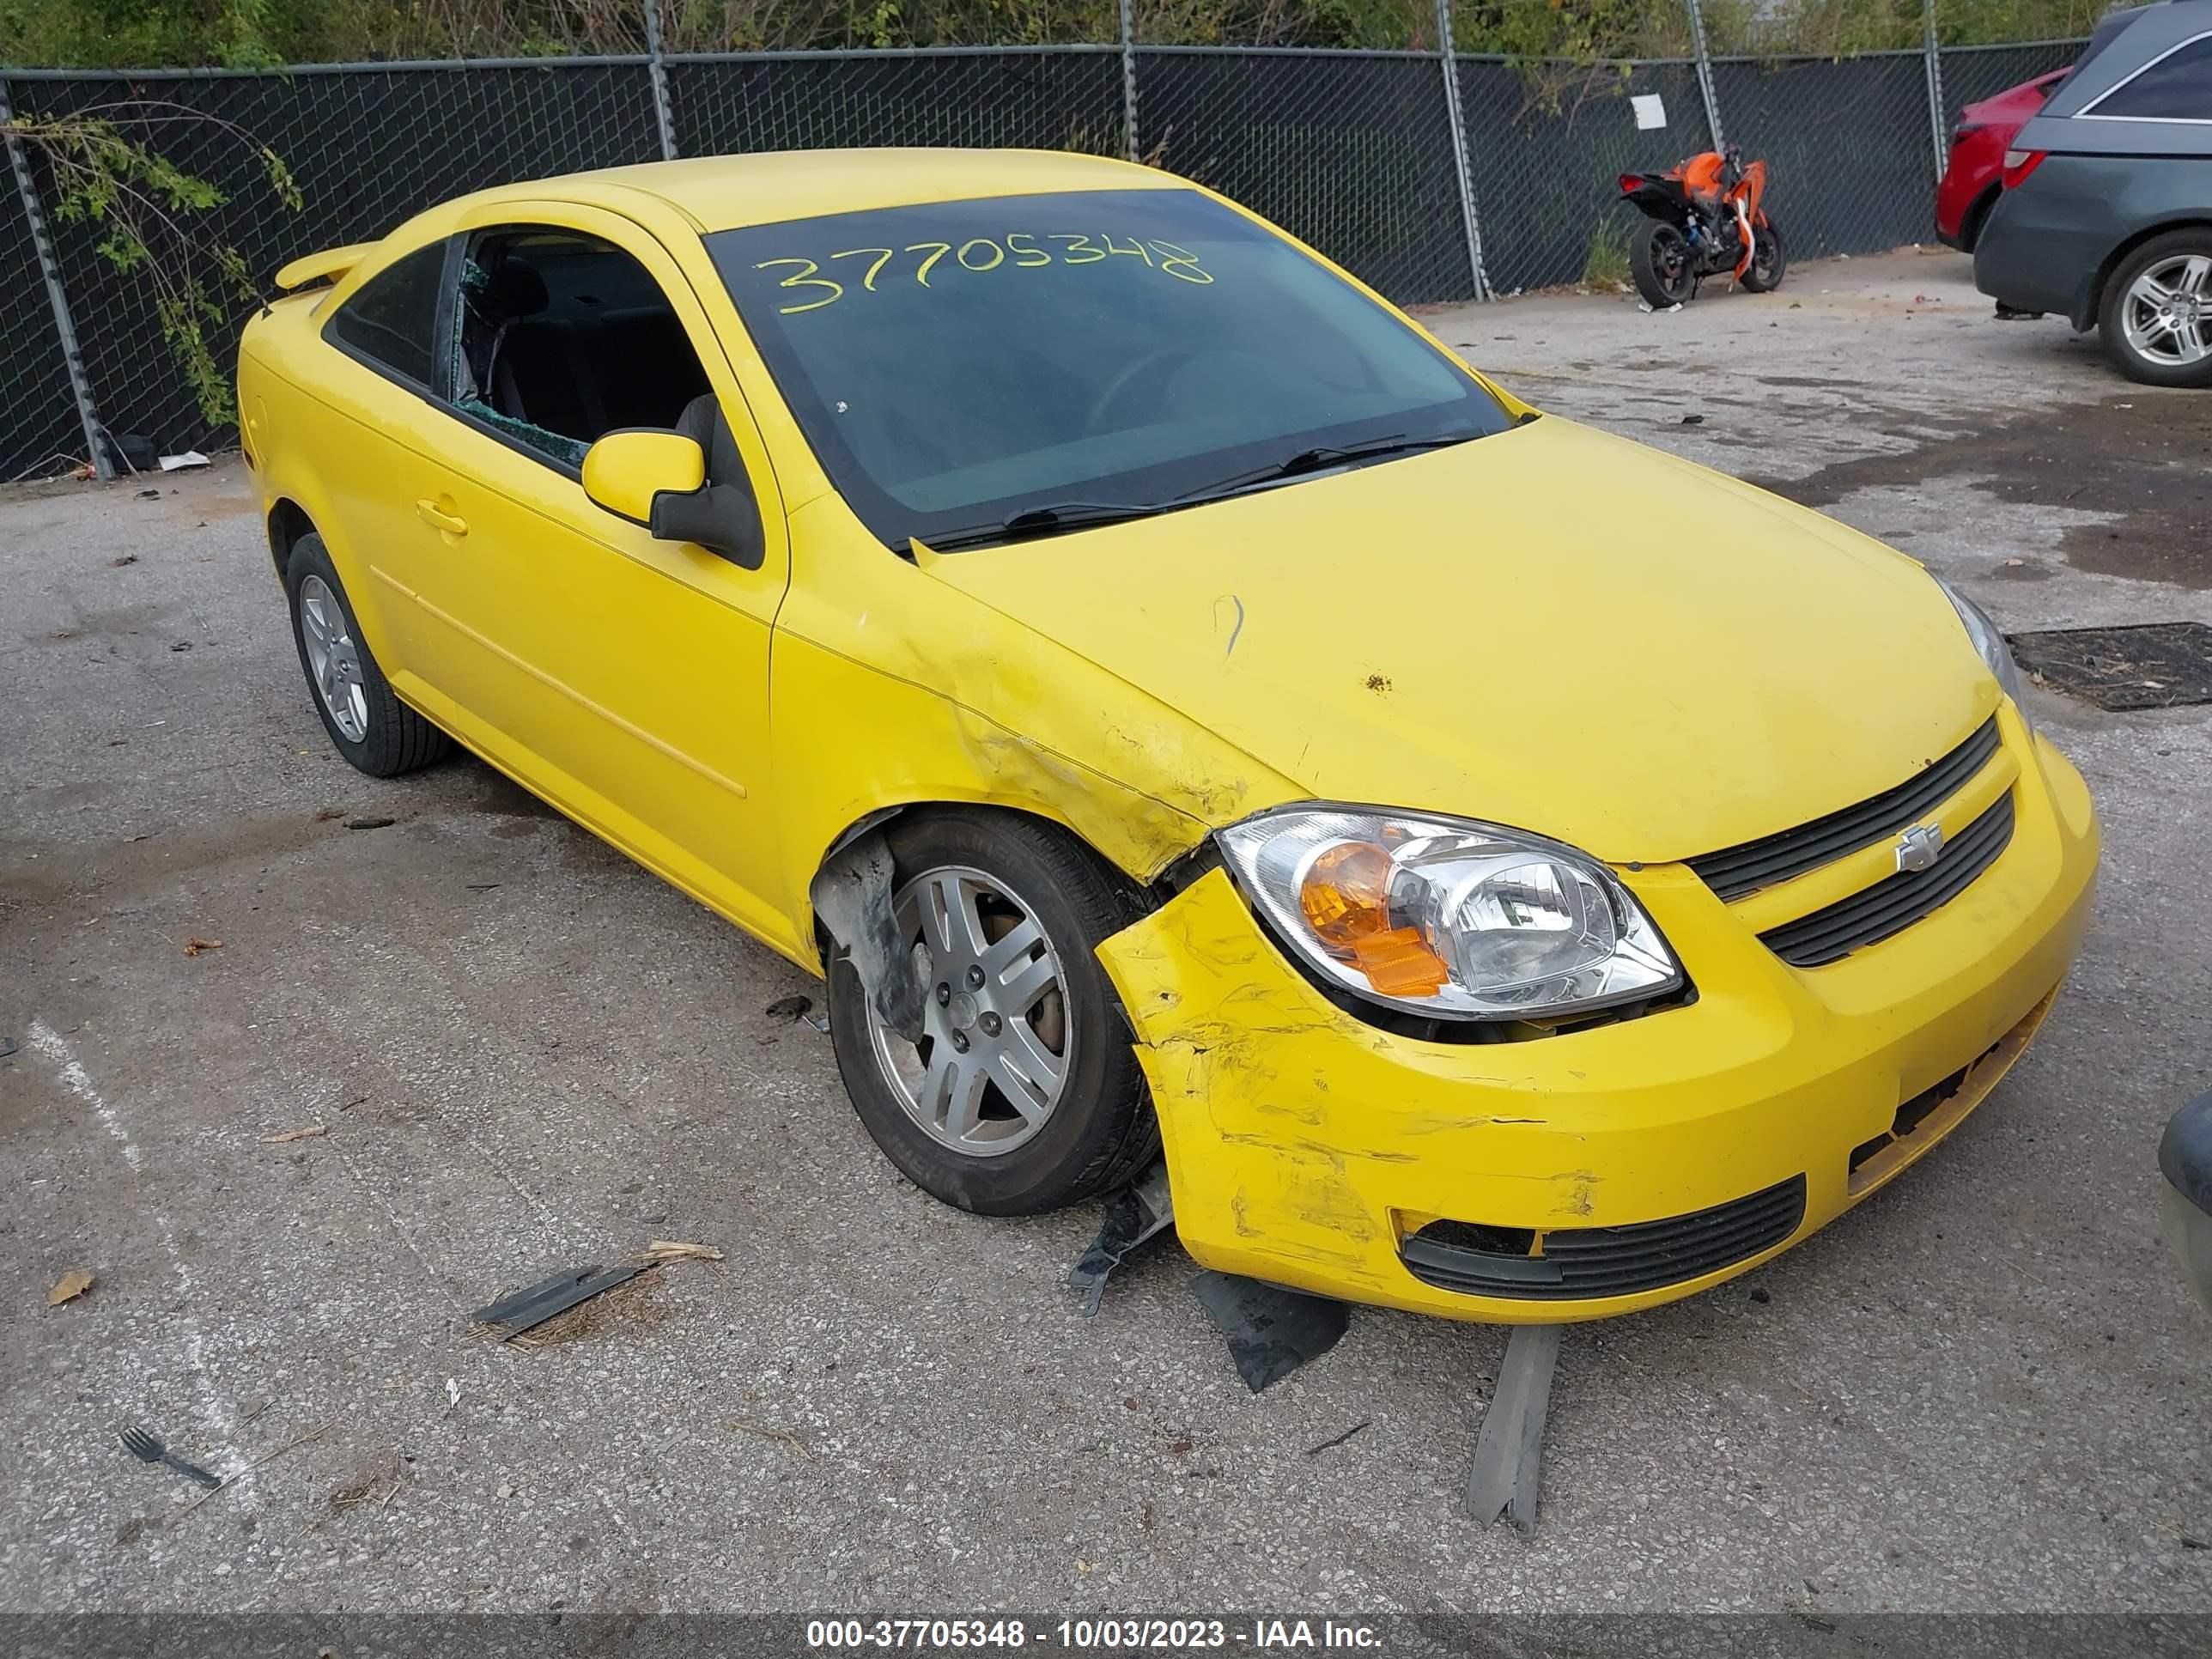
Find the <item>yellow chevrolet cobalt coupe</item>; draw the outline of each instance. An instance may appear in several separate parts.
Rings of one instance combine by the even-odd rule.
[[[2007,647],[1987,617],[1912,562],[1838,524],[1723,477],[1525,406],[1346,275],[1231,202],[1159,171],[1073,155],[909,151],[769,155],[617,168],[452,200],[373,243],[297,260],[243,337],[242,434],[314,706],[343,756],[381,777],[465,747],[828,984],[835,1055],[861,1121],[899,1170],[943,1201],[988,1214],[1037,1212],[1125,1185],[1164,1151],[1179,1237],[1201,1264],[1336,1297],[1461,1318],[1540,1323],[1631,1312],[1718,1282],[1804,1237],[1915,1161],[1986,1096],[2042,1020],[2086,925],[2098,832],[2082,779],[2026,717]]]

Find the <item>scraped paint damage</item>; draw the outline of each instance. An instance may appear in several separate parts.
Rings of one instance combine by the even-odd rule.
[[[1534,1093],[1533,1080],[1509,1076],[1430,1078],[1415,1050],[1436,1051],[1360,1023],[1321,999],[1261,933],[1224,872],[1216,869],[1100,947],[1099,955],[1124,1002],[1160,1121],[1175,1193],[1178,1231],[1201,1265],[1289,1285],[1402,1294],[1406,1273],[1397,1256],[1397,1234],[1436,1217],[1394,1206],[1382,1192],[1425,1191],[1442,1170],[1468,1157],[1470,1137],[1498,1149],[1492,1178],[1508,1182],[1549,1222],[1565,1225],[1591,1214],[1597,1177],[1587,1169],[1522,1172],[1509,1141],[1543,1128],[1538,1114],[1449,1109],[1468,1085]],[[1332,1078],[1376,1077],[1375,1060],[1402,1049],[1407,1066],[1395,1082],[1404,1098],[1376,1099],[1358,1084],[1332,1087]],[[1504,1059],[1517,1044],[1479,1051]]]

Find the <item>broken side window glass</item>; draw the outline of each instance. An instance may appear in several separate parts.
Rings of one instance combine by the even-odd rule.
[[[457,408],[558,466],[574,467],[596,438],[620,428],[674,428],[689,403],[708,389],[705,374],[678,316],[645,267],[627,252],[597,238],[554,227],[516,225],[479,233],[471,242],[459,279],[453,334],[447,347]]]

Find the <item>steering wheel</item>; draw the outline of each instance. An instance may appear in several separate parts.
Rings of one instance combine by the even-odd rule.
[[[1127,422],[1111,420],[1119,404],[1141,389],[1156,393],[1170,374],[1200,354],[1178,348],[1163,348],[1139,356],[1123,368],[1093,400],[1085,414],[1085,434],[1113,429]]]

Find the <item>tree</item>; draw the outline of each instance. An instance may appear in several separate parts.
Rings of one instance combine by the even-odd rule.
[[[213,425],[236,420],[235,397],[210,337],[228,334],[235,305],[258,303],[263,297],[237,249],[208,232],[200,220],[228,199],[216,185],[176,166],[155,147],[155,138],[179,122],[200,125],[246,150],[276,199],[295,211],[302,204],[300,189],[284,161],[234,123],[173,102],[135,100],[97,105],[66,115],[11,114],[5,125],[9,135],[44,155],[53,180],[49,211],[57,223],[88,225],[100,238],[95,249],[118,270],[149,283],[162,335],[186,374],[203,416]]]

